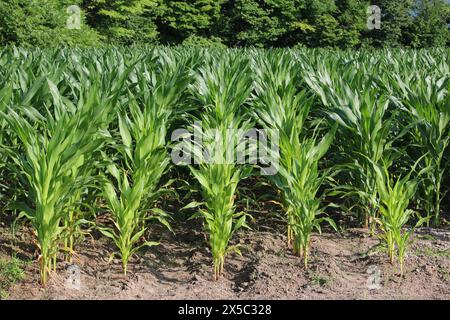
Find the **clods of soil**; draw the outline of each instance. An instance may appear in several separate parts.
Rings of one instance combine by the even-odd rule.
[[[123,276],[119,259],[108,262],[110,255],[114,248],[108,239],[100,237],[96,239],[86,238],[78,247],[72,263],[59,262],[57,274],[53,274],[46,288],[39,286],[39,275],[35,249],[26,228],[13,238],[7,228],[0,229],[0,258],[4,259],[14,254],[21,259],[31,261],[25,264],[26,279],[9,288],[9,299],[255,299],[450,299],[450,232],[445,230],[424,228],[417,230],[405,262],[405,276],[401,278],[395,265],[391,265],[382,251],[377,249],[378,240],[369,236],[365,229],[347,229],[344,234],[328,233],[313,236],[310,266],[305,270],[301,259],[293,255],[287,246],[285,236],[279,232],[243,231],[235,236],[241,246],[242,256],[231,254],[227,257],[223,277],[218,281],[212,281],[212,270],[211,259],[205,236],[199,229],[187,228],[177,230],[176,235],[157,229],[151,230],[152,240],[160,240],[160,245],[146,249],[131,260],[128,277]]]

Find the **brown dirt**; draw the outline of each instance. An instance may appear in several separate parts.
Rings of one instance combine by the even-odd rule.
[[[78,253],[73,261],[81,270],[80,289],[69,288],[66,284],[68,263],[62,262],[58,263],[58,271],[45,289],[38,284],[38,265],[36,261],[25,265],[26,280],[13,286],[10,290],[10,299],[450,299],[450,231],[422,228],[417,233],[406,260],[404,279],[400,278],[395,267],[388,263],[385,254],[378,252],[365,255],[368,250],[377,244],[378,240],[369,237],[364,229],[347,229],[344,234],[327,233],[313,236],[310,269],[305,271],[299,258],[292,255],[286,244],[285,236],[275,231],[267,232],[246,230],[235,235],[242,247],[242,256],[231,254],[226,261],[224,276],[217,282],[211,281],[211,261],[204,235],[197,226],[176,230],[176,236],[157,227],[152,229],[152,240],[159,237],[160,245],[145,250],[130,263],[130,273],[126,279],[122,274],[120,262],[116,260],[108,264],[109,255],[114,249],[108,240],[94,234],[94,239],[86,239],[78,248]],[[8,229],[0,228],[0,257],[5,258],[14,253],[21,259],[30,260],[36,256],[29,231],[23,230],[13,239]],[[371,266],[376,266],[381,273],[380,289],[369,289],[367,285]]]

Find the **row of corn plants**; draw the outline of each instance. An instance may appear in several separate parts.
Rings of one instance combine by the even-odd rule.
[[[320,137],[319,123],[308,127],[307,121],[315,100],[304,90],[299,90],[298,86],[301,82],[300,75],[295,71],[299,66],[284,54],[270,56],[269,58],[261,57],[255,61],[258,69],[257,85],[255,85],[255,118],[259,119],[264,128],[275,130],[279,133],[279,142],[280,159],[278,173],[268,178],[282,191],[283,208],[287,215],[287,233],[288,245],[292,242],[294,254],[303,256],[305,269],[308,264],[308,254],[310,247],[312,229],[320,230],[321,221],[327,221],[336,229],[334,222],[327,217],[320,217],[324,212],[321,203],[320,188],[327,174],[319,169],[319,160],[324,157],[332,142],[336,130],[336,126],[328,130],[329,132]]]
[[[194,118],[191,130],[202,130],[202,142],[193,146],[193,152],[199,163],[197,166],[190,166],[190,171],[198,182],[203,200],[196,216],[202,217],[205,222],[205,228],[209,236],[209,243],[213,259],[213,277],[216,281],[223,271],[225,258],[232,251],[240,253],[238,246],[229,246],[230,241],[234,233],[240,228],[246,226],[246,212],[236,212],[235,197],[239,182],[249,176],[252,167],[237,165],[233,156],[237,151],[238,146],[235,142],[241,140],[248,129],[252,127],[251,119],[246,116],[244,106],[249,98],[252,87],[252,81],[249,59],[236,54],[228,55],[213,55],[209,57],[204,66],[200,67],[190,90],[199,109]]]
[[[425,223],[439,225],[448,206],[450,119],[448,51],[444,50],[413,51],[395,50],[336,52],[321,50],[255,49],[237,50],[181,48],[134,48],[34,50],[7,47],[0,50],[0,202],[2,212],[16,220],[27,219],[34,233],[43,285],[61,257],[69,261],[77,251],[77,243],[95,227],[118,247],[111,257],[120,256],[125,275],[131,257],[144,247],[158,244],[149,233],[149,221],[155,220],[172,230],[170,221],[177,216],[162,210],[159,201],[164,193],[178,195],[172,186],[175,167],[169,154],[176,148],[171,141],[173,131],[181,127],[191,134],[201,134],[201,141],[189,141],[185,147],[197,161],[188,164],[192,187],[200,192],[201,201],[186,201],[184,210],[196,209],[193,218],[201,219],[208,239],[213,263],[213,278],[217,280],[223,272],[225,259],[230,252],[241,252],[235,240],[242,228],[248,228],[249,212],[243,212],[238,204],[240,183],[251,175],[257,175],[261,165],[257,162],[243,163],[236,161],[235,155],[254,146],[235,142],[244,141],[252,128],[278,134],[269,138],[279,157],[275,174],[258,178],[269,183],[278,194],[288,242],[295,254],[302,257],[306,269],[311,250],[311,236],[314,230],[320,231],[324,221],[337,231],[336,223],[326,214],[335,211],[355,216],[384,244],[391,263],[397,258],[403,274],[405,251],[415,228]],[[96,223],[98,215],[105,215],[107,223]]]

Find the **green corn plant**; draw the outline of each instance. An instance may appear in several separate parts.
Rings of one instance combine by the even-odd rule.
[[[144,116],[136,102],[131,102],[129,106],[136,118],[126,118],[126,120],[119,116],[119,126],[124,148],[121,150],[126,158],[124,168],[118,168],[114,163],[108,164],[107,171],[116,180],[105,179],[102,187],[104,197],[113,217],[114,229],[101,226],[100,231],[106,236],[112,239],[119,250],[124,273],[126,275],[129,258],[142,247],[156,245],[156,242],[146,241],[141,246],[136,245],[142,238],[146,230],[145,225],[146,221],[152,217],[146,209],[141,207],[144,200],[154,201],[159,196],[156,188],[160,178],[165,171],[169,163],[165,148],[165,133],[159,130],[166,130],[164,121],[168,121],[157,117],[153,119],[149,113]],[[167,223],[165,219],[166,214],[159,212],[156,208],[152,208],[153,213],[158,214],[162,222]],[[160,127],[147,126],[151,123]],[[114,252],[111,259],[115,256]],[[147,106],[151,106],[150,102]],[[117,184],[117,192],[115,187]]]
[[[400,132],[394,137],[393,133],[394,129],[393,124],[397,113],[389,111],[390,100],[388,95],[379,89],[374,79],[367,76],[370,72],[364,68],[360,70],[345,65],[342,67],[343,62],[336,61],[333,66],[319,67],[317,71],[307,71],[305,78],[308,84],[321,98],[329,119],[339,124],[338,134],[341,139],[345,139],[346,143],[339,146],[340,152],[344,162],[341,166],[346,175],[345,184],[338,187],[335,193],[350,197],[356,196],[360,200],[358,205],[363,211],[363,218],[366,227],[370,227],[372,234],[374,233],[375,223],[375,218],[377,211],[376,183],[371,161],[378,163],[391,161],[398,154],[393,146],[394,140],[403,136],[406,132]],[[350,70],[344,72],[343,67]]]
[[[64,89],[65,96],[72,96],[74,91],[83,83],[91,81],[97,83],[100,92],[109,92],[114,86],[117,80],[121,78],[123,74],[127,76],[127,88],[131,89],[138,86],[136,82],[136,73],[144,73],[147,71],[142,69],[142,65],[144,65],[142,52],[134,51],[110,49],[104,50],[90,50],[90,52],[74,50],[66,50],[61,52],[61,58],[57,58],[71,63],[64,72],[61,76],[61,80],[58,86]],[[92,184],[86,184],[84,190],[81,190],[70,199],[69,213],[65,216],[64,223],[64,250],[66,253],[66,260],[70,262],[73,254],[75,242],[83,239],[83,237],[89,234],[90,229],[86,229],[86,226],[96,226],[93,222],[89,220],[96,209],[90,204],[102,195],[97,194],[97,182],[91,178]],[[97,153],[90,166],[84,168],[78,172],[74,172],[75,175],[83,175],[87,177],[97,176],[97,173],[103,170],[105,166],[104,159],[100,153]],[[152,51],[148,51],[148,57],[152,60]],[[126,95],[119,97],[121,101],[126,100]],[[140,66],[139,71],[136,65]]]
[[[388,170],[388,165],[378,165],[374,164],[374,170],[376,174],[377,190],[380,203],[379,207],[380,213],[379,222],[381,226],[381,239],[386,245],[389,258],[391,263],[394,263],[395,256],[399,257],[400,273],[403,277],[404,271],[404,261],[405,255],[411,236],[414,232],[415,228],[423,224],[428,218],[420,218],[413,228],[405,230],[407,224],[415,214],[414,210],[408,209],[409,205],[415,194],[419,183],[419,178],[411,178],[411,175],[414,171],[415,165],[407,175],[394,179]],[[419,172],[418,176],[422,175]]]
[[[59,50],[36,50],[30,51],[19,49],[6,52],[11,62],[12,68],[8,73],[7,81],[14,89],[10,105],[14,109],[16,105],[31,105],[42,114],[53,113],[55,118],[68,111],[72,114],[79,103],[81,95],[86,95],[90,86],[95,87],[100,94],[111,92],[124,72],[125,65],[121,51],[114,51],[106,55],[100,50],[83,51],[63,49]],[[72,175],[79,178],[83,174],[85,181],[85,188],[76,191],[67,201],[68,214],[64,214],[62,218],[63,230],[60,236],[63,240],[63,251],[67,261],[71,261],[74,250],[75,242],[81,240],[82,236],[87,234],[85,226],[89,223],[85,218],[89,218],[86,209],[91,210],[86,200],[86,193],[90,191],[89,181],[93,171],[97,170],[93,162],[91,166],[83,166],[76,170],[72,170]],[[21,188],[16,186],[25,182],[20,178],[15,184],[16,188],[8,188],[8,209],[17,210],[15,204],[17,198],[23,198]],[[12,153],[22,154],[20,143],[10,143],[16,150],[11,150]],[[50,80],[47,88],[41,89],[46,79]],[[10,182],[15,181],[17,174],[8,177]],[[100,112],[108,110],[104,108],[97,108]]]
[[[89,183],[89,177],[85,175],[93,165],[94,154],[100,149],[108,135],[105,130],[108,124],[112,120],[111,111],[120,96],[123,84],[128,77],[129,69],[120,68],[111,73],[103,74],[94,72],[96,67],[95,58],[91,56],[84,68],[69,75],[70,59],[53,61],[51,54],[36,51],[23,59],[29,65],[17,69],[12,80],[12,86],[16,89],[6,111],[0,113],[0,121],[6,121],[10,131],[18,143],[17,148],[8,151],[8,156],[12,160],[11,167],[22,183],[26,184],[22,197],[26,198],[27,203],[18,203],[14,205],[22,211],[18,218],[25,216],[30,220],[36,234],[39,253],[41,282],[44,286],[48,279],[48,274],[51,269],[55,270],[57,257],[66,236],[68,216],[74,204],[82,199],[76,199],[83,191]],[[23,52],[14,52],[14,56],[20,59]],[[65,77],[70,77],[70,81],[64,81]]]
[[[197,103],[203,110],[201,119],[202,129],[202,143],[194,146],[193,150],[198,166],[190,166],[191,172],[200,185],[202,195],[206,209],[200,209],[196,215],[204,218],[206,229],[209,235],[209,242],[213,258],[213,279],[218,280],[223,271],[225,258],[232,251],[240,253],[238,246],[228,246],[234,233],[240,228],[245,226],[246,214],[242,212],[236,213],[235,206],[236,189],[240,180],[247,178],[252,168],[238,165],[229,155],[237,153],[238,144],[251,126],[249,121],[244,120],[243,105],[249,97],[252,84],[248,60],[232,53],[226,55],[209,57],[208,63],[199,69],[195,84],[191,88]],[[189,207],[196,206],[190,203]],[[208,157],[202,157],[206,153]]]
[[[100,231],[106,236],[112,239],[119,250],[124,273],[126,276],[128,262],[131,256],[144,246],[153,246],[158,242],[147,241],[138,245],[146,230],[146,222],[150,219],[156,219],[171,230],[168,220],[168,214],[155,207],[155,201],[164,189],[158,188],[159,181],[168,168],[170,160],[167,150],[168,144],[166,140],[169,128],[174,119],[183,109],[181,101],[190,78],[187,61],[182,60],[178,61],[168,55],[160,59],[159,67],[155,65],[154,59],[146,62],[156,68],[147,72],[142,72],[142,76],[138,77],[136,91],[131,93],[124,114],[118,116],[118,126],[122,144],[112,146],[121,154],[121,163],[118,167],[111,158],[107,170],[114,180],[106,179],[103,185],[103,193],[112,214],[114,228],[101,227]],[[112,253],[111,258],[116,254]]]
[[[116,179],[118,192],[111,181],[105,181],[103,185],[103,195],[113,216],[113,221],[115,229],[103,227],[99,230],[106,236],[112,239],[117,247],[122,261],[123,272],[127,276],[127,268],[130,257],[137,251],[143,247],[157,245],[157,242],[147,241],[138,246],[137,244],[141,239],[146,231],[145,224],[152,217],[147,210],[140,209],[144,196],[157,197],[157,191],[149,189],[148,185],[152,184],[156,186],[158,179],[162,174],[167,166],[167,159],[164,158],[164,154],[160,152],[159,159],[157,155],[153,155],[153,160],[163,161],[155,165],[151,168],[142,167],[142,169],[134,171],[132,185],[130,185],[129,178],[125,170],[121,171],[113,164],[108,165],[108,172]],[[152,211],[163,221],[167,224],[165,218],[166,214],[159,211],[153,207]],[[114,257],[115,253],[110,256],[110,260]],[[149,177],[150,173],[153,177]],[[150,194],[146,193],[148,190]]]
[[[3,191],[6,190],[7,181],[5,179],[8,175],[6,171],[7,169],[7,155],[6,151],[5,151],[9,144],[7,133],[7,123],[4,119],[0,119],[0,179],[0,202],[3,196]],[[6,86],[0,90],[0,112],[5,112],[6,110],[12,95],[12,86]]]
[[[232,133],[227,129],[214,127],[216,131],[214,135],[210,136],[207,133],[203,135],[203,145],[206,150],[214,149],[213,155],[209,161],[213,163],[201,163],[197,168],[191,167],[191,172],[201,186],[201,192],[206,210],[200,209],[197,215],[203,217],[206,223],[206,228],[209,234],[209,242],[213,258],[213,279],[218,280],[223,271],[225,258],[230,252],[240,253],[238,246],[229,246],[229,243],[234,233],[241,227],[247,227],[245,222],[246,218],[246,214],[242,212],[235,212],[235,195],[238,184],[241,180],[249,176],[252,167],[240,168],[235,163],[230,163],[227,154],[232,146],[236,138],[243,137],[246,132],[236,126]],[[219,148],[217,140],[225,142]],[[211,128],[206,127],[206,130],[211,130]]]
[[[40,254],[40,265],[41,281],[45,286],[49,270],[56,268],[56,257],[59,250],[61,235],[64,229],[61,223],[67,213],[67,205],[71,197],[83,187],[85,181],[72,173],[90,164],[89,160],[94,151],[99,149],[104,141],[103,133],[98,129],[105,126],[106,118],[103,113],[108,111],[108,105],[112,105],[114,99],[98,99],[94,85],[90,95],[80,99],[74,111],[69,111],[63,103],[59,105],[55,114],[48,113],[44,116],[31,106],[11,108],[5,113],[1,113],[2,118],[7,121],[12,131],[17,135],[21,142],[24,150],[24,156],[13,154],[9,154],[17,166],[18,172],[29,185],[29,196],[33,207],[23,207],[23,215],[29,218],[36,232]],[[104,110],[100,113],[97,108],[101,104]],[[34,122],[38,122],[42,129],[38,129]]]
[[[312,98],[307,96],[306,91],[299,91],[294,84],[301,84],[298,75],[294,72],[296,65],[289,60],[287,54],[262,56],[254,62],[259,67],[255,101],[255,116],[265,128],[279,131],[279,147],[280,157],[278,173],[268,177],[282,192],[284,208],[287,213],[288,231],[288,243],[293,242],[293,252],[304,258],[304,267],[308,268],[308,260],[311,234],[314,229],[320,230],[320,223],[326,221],[336,229],[334,222],[330,218],[320,216],[323,212],[319,195],[319,190],[325,177],[320,171],[318,165],[321,158],[325,155],[331,144],[336,130],[336,126],[319,141],[316,129],[312,137],[307,134],[308,129],[306,122],[314,102]]]
[[[81,187],[74,191],[71,197],[67,199],[67,214],[65,214],[62,220],[63,226],[63,230],[61,234],[63,241],[63,251],[65,255],[65,260],[71,264],[73,257],[75,253],[75,244],[81,241],[85,236],[89,234],[90,229],[86,229],[86,226],[93,225],[92,222],[88,220],[85,210],[92,211],[92,209],[86,202],[87,193],[89,188],[95,189],[95,178],[94,180],[96,166],[95,155],[88,166],[83,166],[79,168],[74,168],[72,175],[84,181],[84,186],[82,189]]]
[[[426,179],[423,180],[422,186],[425,198],[424,205],[427,216],[431,217],[435,226],[439,225],[439,216],[441,209],[442,195],[442,185],[444,177],[448,164],[444,158],[445,152],[449,145],[450,141],[450,100],[447,95],[450,89],[450,79],[447,67],[447,75],[438,77],[429,75],[438,71],[418,71],[410,73],[403,73],[397,74],[392,77],[394,92],[399,98],[399,104],[405,106],[404,110],[407,112],[409,122],[417,124],[411,132],[413,142],[416,147],[422,154],[426,154],[423,160],[423,167],[432,169],[427,171]]]
[[[8,108],[23,99],[27,99],[26,91],[33,83],[28,71],[19,65],[24,62],[16,60],[10,50],[4,50],[0,55],[0,82],[2,85],[0,92],[0,112],[6,112]],[[4,213],[13,207],[15,202],[21,193],[21,182],[17,175],[8,163],[8,153],[13,152],[20,152],[19,144],[15,135],[11,133],[6,120],[0,118],[0,204]],[[17,210],[13,209],[12,216],[16,217]],[[18,83],[27,88],[22,90]],[[30,81],[29,82],[20,77],[23,76]],[[21,78],[21,82],[17,81]]]
[[[280,160],[279,174],[272,178],[278,188],[282,191],[284,201],[288,209],[290,230],[292,230],[293,244],[293,252],[304,259],[304,267],[308,269],[308,263],[311,235],[314,229],[321,231],[320,224],[325,221],[329,223],[337,231],[334,221],[327,217],[320,217],[324,210],[321,206],[321,199],[318,194],[321,186],[328,172],[321,174],[318,167],[319,161],[326,153],[334,137],[335,127],[320,140],[319,144],[316,137],[294,141],[283,137],[284,133],[281,133],[280,142],[281,162]]]

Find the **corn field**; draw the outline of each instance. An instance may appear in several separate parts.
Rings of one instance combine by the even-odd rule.
[[[211,257],[211,279],[221,278],[228,254],[242,254],[238,239],[251,225],[252,215],[238,205],[245,180],[252,179],[274,190],[285,230],[287,248],[300,258],[305,269],[309,268],[312,249],[311,235],[325,227],[340,233],[336,217],[349,216],[379,240],[388,260],[404,272],[403,263],[415,228],[423,225],[437,227],[446,226],[449,209],[450,78],[448,49],[345,51],[272,49],[206,49],[181,47],[29,50],[12,47],[0,49],[0,216],[16,228],[25,225],[32,227],[42,286],[46,284],[60,261],[71,261],[84,237],[97,230],[115,246],[109,260],[119,256],[125,276],[130,258],[146,247],[159,246],[150,226],[156,223],[173,232],[172,223],[182,211],[201,222]],[[276,174],[260,175],[260,162],[227,163],[227,151],[252,128],[277,131],[279,162]],[[193,148],[196,156],[209,149],[212,160],[180,166],[173,163],[170,153],[177,148],[170,137],[179,128],[194,132],[199,121],[206,130],[202,144]],[[181,206],[174,212],[165,211],[160,202],[162,198],[177,199]]]

